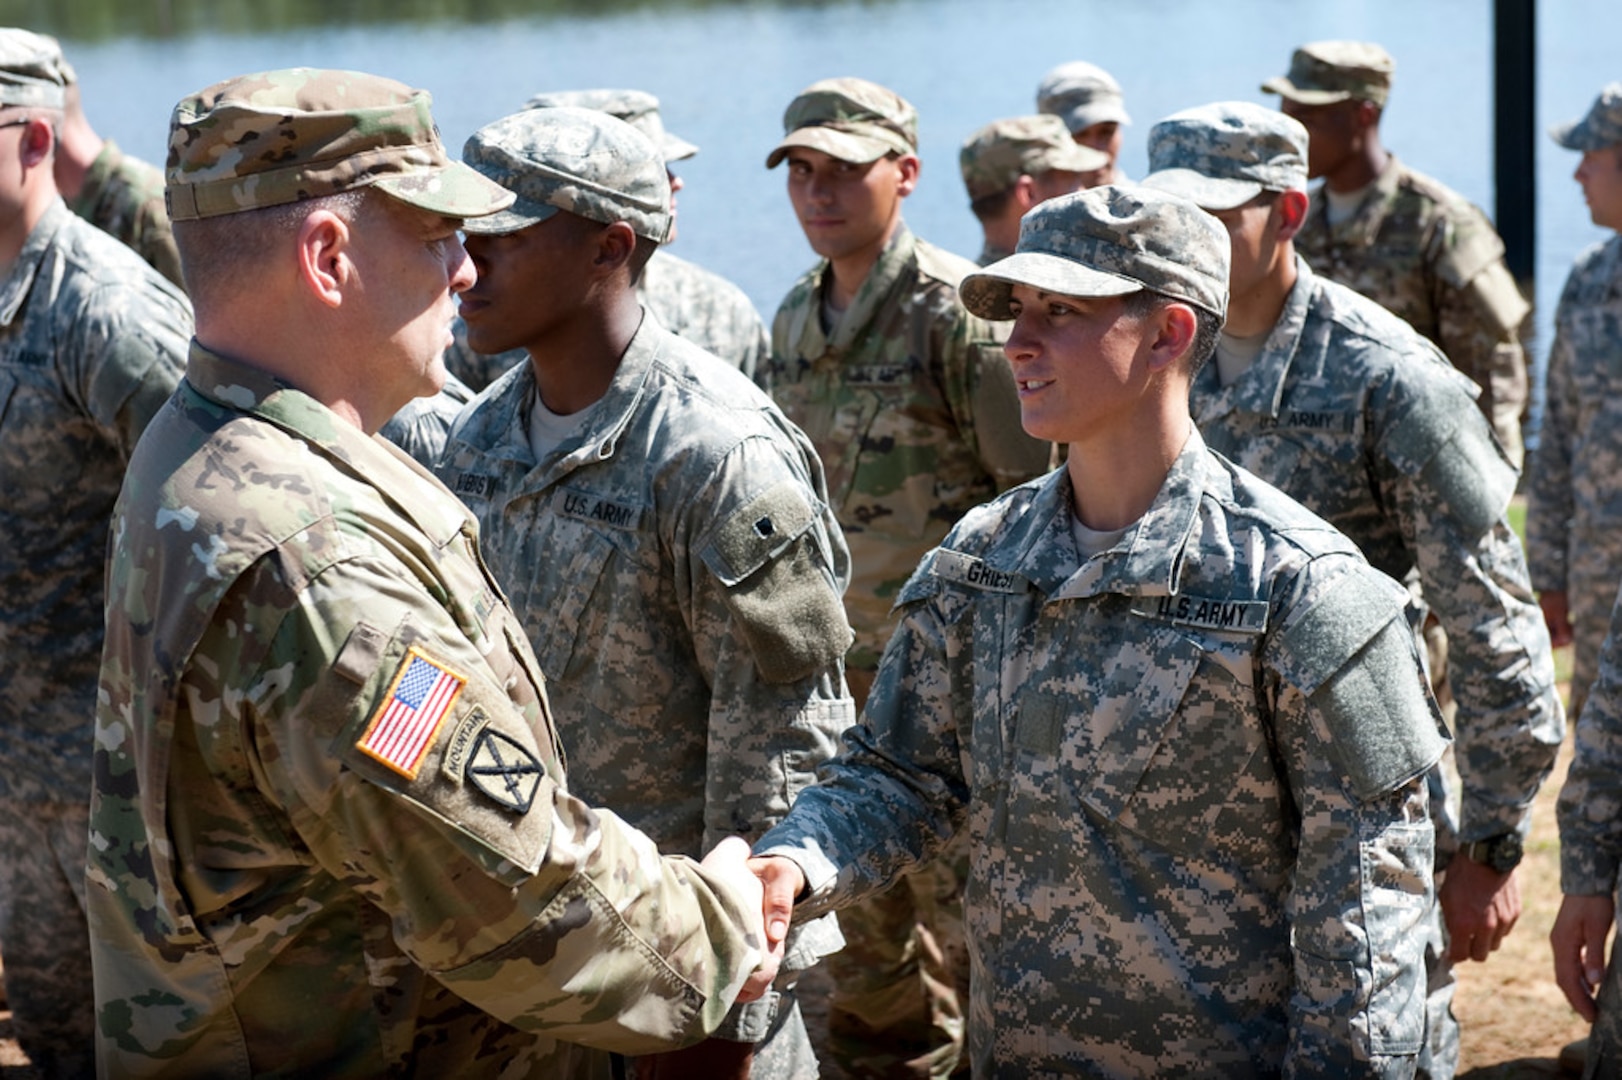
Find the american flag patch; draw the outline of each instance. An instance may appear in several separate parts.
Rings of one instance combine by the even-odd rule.
[[[466,682],[465,677],[451,671],[411,646],[388,692],[356,746],[359,750],[409,779],[415,779],[423,759],[432,745],[443,720]]]

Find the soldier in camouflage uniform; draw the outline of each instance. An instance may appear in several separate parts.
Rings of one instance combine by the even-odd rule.
[[[1404,165],[1381,145],[1378,124],[1389,94],[1394,61],[1378,44],[1325,40],[1295,50],[1288,75],[1268,80],[1261,89],[1282,96],[1282,110],[1303,123],[1310,133],[1309,175],[1325,181],[1313,194],[1306,221],[1296,239],[1296,251],[1320,274],[1358,291],[1409,322],[1483,390],[1477,402],[1517,469],[1524,458],[1520,426],[1529,395],[1526,360],[1518,329],[1530,308],[1504,263],[1504,245],[1483,213],[1445,185]]]
[[[1104,152],[1072,140],[1062,120],[1049,114],[998,120],[977,130],[960,148],[960,169],[973,211],[982,228],[985,240],[977,263],[983,266],[1012,254],[1017,240],[1020,220],[1027,211],[1045,200],[1086,187],[1085,174],[1108,165],[1110,159]]]
[[[1126,183],[1127,179],[1117,163],[1124,140],[1123,127],[1130,123],[1119,83],[1104,69],[1082,60],[1058,65],[1044,76],[1037,89],[1036,106],[1039,113],[1059,116],[1076,142],[1107,154],[1107,163],[1088,172],[1083,181],[1084,187]]]
[[[54,38],[44,38],[53,50],[65,89],[65,103],[54,164],[56,182],[71,211],[121,241],[177,287],[182,285],[181,269],[164,202],[164,181],[161,169],[125,154],[110,140],[105,140],[93,130],[83,110],[80,85],[73,67],[64,59]]]
[[[168,198],[199,320],[184,380],[135,452],[115,516],[91,814],[90,906],[103,1073],[115,1076],[569,1076],[567,1041],[639,1053],[698,1039],[725,1016],[760,956],[758,892],[743,888],[742,840],[727,840],[705,864],[660,855],[646,836],[570,795],[541,677],[520,625],[477,555],[477,524],[436,479],[370,434],[409,399],[437,388],[455,293],[473,280],[455,231],[463,219],[499,211],[513,196],[444,155],[423,92],[363,73],[296,69],[230,79],[180,101],[171,123]]]
[[[1532,460],[1528,484],[1527,547],[1534,586],[1538,589],[1547,624],[1557,643],[1574,645],[1569,714],[1580,717],[1622,575],[1622,236],[1615,236],[1579,254],[1559,300],[1547,374],[1547,402],[1539,448]],[[1576,177],[1583,188],[1594,223],[1622,233],[1622,82],[1606,86],[1582,121],[1559,126],[1552,133],[1561,146],[1583,153]]]
[[[672,255],[663,246],[649,261],[636,285],[640,303],[655,315],[664,328],[733,365],[753,380],[768,359],[770,344],[763,321],[743,291],[722,276]],[[685,184],[668,166],[696,155],[698,147],[666,131],[661,121],[658,98],[639,90],[610,89],[541,93],[525,103],[531,109],[568,106],[600,110],[634,126],[661,149],[671,190],[671,228],[663,243],[674,243],[677,232],[674,194]],[[484,357],[467,346],[465,331],[459,322],[453,329],[457,341],[446,357],[447,366],[476,391],[527,357],[522,348]]]
[[[832,504],[851,549],[853,573],[845,604],[855,636],[846,671],[858,706],[863,702],[894,624],[890,609],[915,564],[969,508],[1044,470],[1049,448],[1020,430],[1017,401],[996,328],[961,309],[956,286],[974,266],[915,237],[902,222],[901,206],[918,177],[916,110],[892,91],[862,79],[818,81],[795,98],[784,115],[785,138],[766,158],[770,169],[787,160],[789,197],[811,247],[824,258],[791,289],[773,319],[773,354],[764,382],[785,413],[809,435],[826,469]],[[960,1055],[963,1028],[955,986],[967,981],[960,961],[960,880],[950,856],[841,917],[848,947],[828,962],[835,989],[831,1005],[829,1054],[858,1075],[949,1073]]]
[[[1342,530],[1377,568],[1414,586],[1413,625],[1420,626],[1427,607],[1436,612],[1452,643],[1451,674],[1459,702],[1457,760],[1463,784],[1462,828],[1449,817],[1440,768],[1432,776],[1441,908],[1448,934],[1436,922],[1427,958],[1431,984],[1429,1044],[1419,1063],[1423,1076],[1451,1077],[1458,1060],[1457,1024],[1450,1014],[1454,962],[1486,959],[1518,919],[1520,903],[1514,872],[1536,792],[1552,767],[1564,730],[1549,641],[1531,597],[1524,557],[1505,514],[1517,478],[1484,420],[1470,405],[1476,389],[1447,365],[1434,346],[1373,302],[1314,274],[1291,246],[1307,212],[1307,131],[1284,114],[1252,103],[1226,102],[1184,111],[1157,123],[1149,135],[1150,174],[1141,183],[1188,198],[1223,221],[1232,240],[1231,301],[1214,363],[1195,376],[1192,413],[1209,445],[1279,487]]]
[[[146,424],[179,382],[192,313],[183,296],[120,244],[68,213],[54,184],[50,161],[64,97],[52,41],[24,30],[0,29],[0,124],[9,129],[0,143],[0,203],[4,203],[6,247],[0,254],[0,487],[7,493],[0,519],[0,648],[7,661],[0,682],[0,765],[0,949],[16,1038],[42,1076],[87,1076],[93,1073],[94,1008],[84,892],[85,847],[97,670],[103,639],[103,568],[112,511],[131,451]]]
[[[479,281],[461,297],[469,341],[485,353],[519,345],[531,359],[500,378],[457,423],[438,472],[479,518],[482,553],[513,602],[540,660],[569,760],[570,790],[590,803],[612,806],[665,850],[697,857],[731,832],[755,839],[780,819],[855,718],[841,670],[850,635],[840,602],[850,563],[813,449],[761,391],[730,366],[669,332],[638,302],[635,271],[651,261],[670,224],[668,185],[660,149],[628,125],[600,111],[562,106],[519,113],[480,129],[464,148],[464,162],[518,195],[513,208],[463,226]],[[792,989],[738,1007],[709,1042],[674,1056],[664,1067],[692,1076],[816,1077],[817,1066]],[[832,918],[808,928],[786,967],[797,971],[839,945]]]
[[[985,318],[1018,318],[1007,343],[1028,431],[1069,445],[1066,466],[970,512],[923,562],[898,599],[900,619],[864,716],[842,754],[755,850],[766,888],[769,938],[791,907],[802,918],[874,890],[960,833],[973,845],[966,905],[975,974],[969,1038],[977,1077],[1198,1075],[1410,1076],[1423,1037],[1423,919],[1431,903],[1432,836],[1424,777],[1445,746],[1403,611],[1405,595],[1326,522],[1206,448],[1186,410],[1190,377],[1213,343],[1226,301],[1229,241],[1218,224],[1186,201],[1146,189],[1105,187],[1054,199],[1027,215],[1016,254],[964,280],[963,302]]]

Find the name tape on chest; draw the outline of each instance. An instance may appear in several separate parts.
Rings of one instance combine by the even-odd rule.
[[[856,386],[885,386],[897,384],[907,380],[909,370],[906,364],[886,364],[849,368],[844,375],[846,384]]]
[[[1283,410],[1278,417],[1268,421],[1263,427],[1271,429],[1311,431],[1350,434],[1355,432],[1358,416],[1357,412],[1337,411]]]
[[[934,558],[933,573],[940,579],[966,585],[983,591],[1007,593],[1023,593],[1028,586],[1027,579],[1019,573],[996,569],[977,557],[943,549],[937,552]]]
[[[412,645],[397,671],[386,695],[372,716],[355,748],[409,780],[414,780],[445,719],[466,683],[466,677],[449,669]]]
[[[453,492],[459,496],[472,496],[488,499],[494,496],[498,488],[497,478],[493,475],[465,472],[457,475],[452,486]]]
[[[564,488],[560,490],[553,503],[562,515],[622,530],[635,530],[641,522],[642,508],[636,505],[614,500],[597,494]]]
[[[1137,615],[1169,621],[1175,625],[1194,627],[1200,629],[1254,635],[1263,633],[1266,629],[1269,604],[1264,600],[1240,600],[1176,595],[1172,596],[1143,598],[1134,603],[1132,610]]]

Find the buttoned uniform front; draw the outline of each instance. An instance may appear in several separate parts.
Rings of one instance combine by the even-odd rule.
[[[570,796],[540,672],[517,621],[477,554],[476,523],[436,480],[382,440],[366,436],[309,396],[194,344],[184,384],[154,421],[133,458],[116,516],[108,579],[108,641],[98,706],[89,885],[103,1069],[111,1075],[322,1076],[556,1074],[571,1050],[562,1039],[636,1054],[697,1038],[720,1022],[757,957],[746,914],[690,860],[665,857],[618,818]],[[432,722],[411,754],[379,741],[400,730],[403,706]],[[412,698],[419,673],[455,694],[435,706]]]
[[[756,851],[788,856],[804,869],[808,890],[795,912],[811,914],[864,895],[966,831],[972,858],[966,905],[974,977],[970,1035],[975,1075],[1410,1075],[1423,1032],[1422,920],[1431,902],[1432,835],[1423,776],[1444,747],[1396,586],[1369,568],[1342,536],[1277,491],[1213,454],[1193,432],[1148,511],[1110,550],[1086,560],[1075,549],[1070,475],[1063,468],[967,514],[901,592],[898,625],[864,715],[841,756]]]
[[[853,671],[873,672],[893,626],[890,607],[921,556],[938,542],[965,511],[1045,470],[1049,445],[1024,434],[1012,376],[1000,349],[1006,330],[968,313],[959,304],[956,284],[976,267],[919,239],[901,224],[836,325],[826,332],[819,320],[829,267],[825,259],[794,284],[773,321],[773,355],[764,383],[785,414],[808,434],[827,471],[830,498],[850,547],[853,569],[846,605],[856,642],[846,662]]]
[[[1565,591],[1574,642],[1570,713],[1578,717],[1595,678],[1600,647],[1606,635],[1622,574],[1622,390],[1622,237],[1615,236],[1582,252],[1563,287],[1555,318],[1555,330],[1548,361],[1546,412],[1539,446],[1532,459],[1528,480],[1527,549],[1534,588]]]
[[[20,1039],[40,1068],[61,1076],[90,1071],[88,1044],[94,1024],[89,984],[90,948],[83,907],[85,794],[91,780],[91,730],[103,633],[103,572],[112,512],[129,455],[147,423],[180,380],[192,315],[185,298],[110,237],[76,218],[58,200],[41,217],[0,282],[0,485],[7,494],[0,512],[0,648],[7,660],[0,678],[0,818],[0,950],[5,951],[10,1002]]]
[[[769,360],[770,344],[763,321],[741,289],[716,273],[660,249],[649,259],[637,284],[637,296],[643,307],[654,314],[666,329],[735,367],[750,379],[756,379]],[[467,343],[465,324],[458,318],[453,327],[453,343],[446,351],[443,359],[448,370],[474,391],[481,391],[507,371],[528,359],[523,348],[486,356],[475,352]]]
[[[1463,793],[1459,836],[1438,835],[1441,870],[1457,845],[1527,828],[1533,799],[1552,766],[1565,731],[1547,633],[1531,593],[1525,558],[1505,514],[1517,477],[1484,423],[1469,409],[1473,388],[1448,369],[1432,346],[1372,302],[1316,274],[1298,259],[1297,280],[1260,354],[1246,372],[1224,389],[1212,364],[1197,375],[1190,392],[1195,420],[1211,446],[1282,489],[1345,533],[1375,567],[1413,588],[1416,626],[1427,608],[1434,611],[1448,634],[1450,676],[1458,703],[1456,752]]]
[[[111,140],[107,140],[84,174],[78,194],[68,202],[71,211],[124,243],[173,284],[183,288],[180,260],[165,206],[163,174],[155,166],[126,154]]]
[[[512,598],[544,671],[570,761],[571,789],[592,804],[611,806],[668,852],[699,856],[729,834],[755,838],[780,819],[855,718],[840,662],[851,637],[840,604],[850,565],[813,448],[760,390],[723,362],[666,331],[647,313],[585,426],[537,462],[527,438],[527,416],[538,390],[529,362],[508,372],[461,414],[437,472],[479,518],[484,557]],[[830,918],[791,939],[786,971],[800,971],[841,944]],[[717,1034],[740,1041],[761,1041],[774,1019],[775,994],[739,1008]],[[792,1050],[801,1075],[817,1068],[796,1009],[783,1001],[784,1045],[760,1049],[762,1059]]]
[[[1526,360],[1518,334],[1529,307],[1504,263],[1503,242],[1481,211],[1443,184],[1404,165],[1392,154],[1351,218],[1331,226],[1323,185],[1313,191],[1306,220],[1294,239],[1296,251],[1321,274],[1368,297],[1410,323],[1483,391],[1477,403],[1518,469],[1524,455],[1519,423],[1530,396]]]

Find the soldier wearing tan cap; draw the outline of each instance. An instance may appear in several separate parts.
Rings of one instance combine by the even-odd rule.
[[[1125,110],[1122,89],[1113,76],[1099,66],[1083,61],[1074,61],[1058,65],[1044,76],[1037,89],[1036,104],[1038,113],[1056,115],[1063,120],[1076,143],[1101,151],[1108,156],[1107,165],[1090,173],[1083,187],[1123,183],[1127,179],[1118,166],[1118,157],[1124,141],[1123,127],[1131,122]]]
[[[512,205],[513,195],[444,153],[423,91],[363,73],[294,68],[226,80],[180,101],[171,120],[167,192],[187,282],[200,314],[183,382],[136,450],[114,519],[91,811],[89,894],[103,1075],[569,1076],[576,1044],[640,1054],[696,1041],[722,1021],[765,952],[758,889],[743,867],[744,842],[724,839],[704,864],[660,854],[645,835],[568,794],[561,745],[527,636],[477,554],[477,524],[443,485],[373,433],[407,401],[440,386],[455,296],[475,280],[457,228]],[[759,982],[776,974],[768,953]]]
[[[1352,41],[1326,41],[1306,44],[1294,52],[1288,74],[1265,81],[1262,90],[1282,96],[1282,109],[1309,130],[1309,175],[1324,181],[1312,194],[1307,220],[1296,238],[1296,249],[1318,273],[1353,288],[1409,322],[1481,388],[1477,402],[1517,468],[1524,455],[1520,424],[1529,398],[1528,369],[1518,330],[1529,308],[1503,261],[1504,245],[1483,213],[1450,188],[1402,163],[1383,146],[1378,125],[1389,97],[1395,63],[1380,45]]]
[[[1020,219],[1029,209],[1049,199],[1087,187],[1089,175],[1110,165],[1107,153],[1072,140],[1061,118],[1041,114],[996,121],[979,129],[967,139],[960,150],[960,168],[973,212],[983,228],[984,243],[978,262],[983,266],[1011,254],[1018,237]]]

